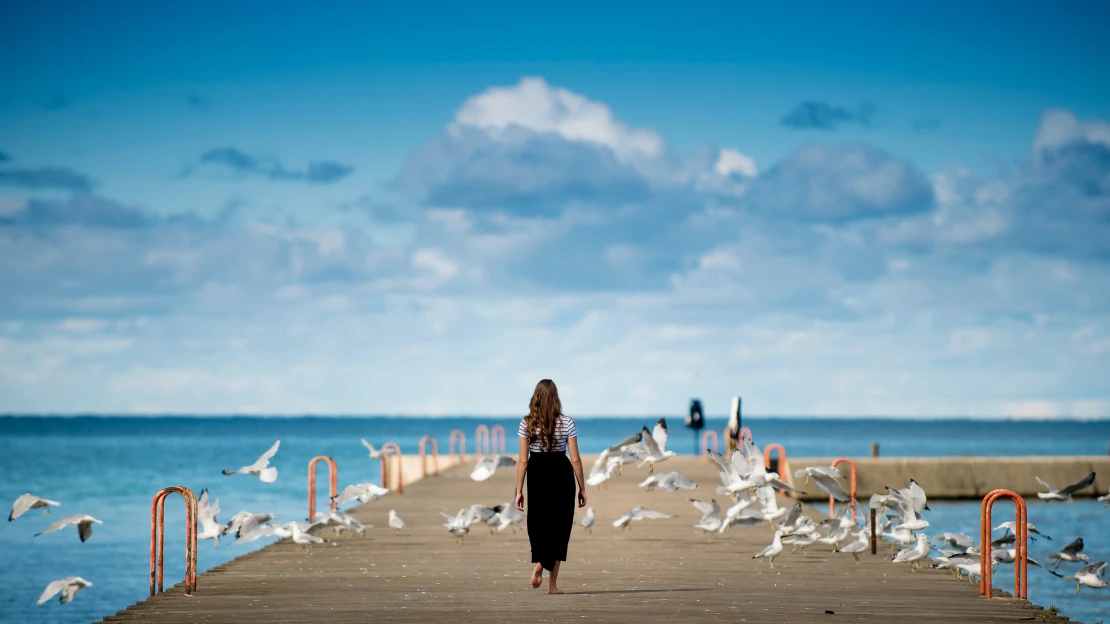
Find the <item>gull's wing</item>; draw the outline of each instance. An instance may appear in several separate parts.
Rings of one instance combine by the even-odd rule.
[[[824,473],[813,473],[810,478],[823,490],[829,494],[838,501],[843,502],[847,502],[850,498],[848,494],[836,479]]]
[[[661,512],[651,510],[643,509],[638,512],[637,517],[641,519],[663,519],[673,517],[669,515]]]
[[[678,472],[670,472],[672,484],[680,488],[691,489],[695,489],[699,486],[690,479]]]
[[[640,443],[643,434],[640,432],[630,436],[621,442],[607,449],[607,451],[614,452],[618,452],[626,447]]]
[[[654,440],[661,451],[665,449],[669,438],[665,418],[660,418],[654,427],[651,436]]]
[[[606,469],[606,465],[610,450],[611,449],[605,449],[600,453],[590,469],[589,477],[592,477],[596,475],[600,475],[604,473]]]
[[[722,482],[727,485],[734,481],[741,479],[741,475],[736,465],[722,454],[710,449],[706,449],[707,453],[711,460],[717,464],[720,470]]]
[[[745,438],[745,456],[749,473],[754,472],[759,473],[766,471],[764,458],[762,453],[752,440]],[[735,462],[735,454],[734,459]]]
[[[1104,573],[1107,566],[1107,561],[1099,561],[1091,564],[1091,572],[1098,577],[1102,577],[1103,573]]]
[[[923,488],[912,479],[910,479],[908,490],[910,499],[914,506],[914,508],[918,515],[922,513],[924,509],[927,509],[927,498]]]
[[[801,517],[802,506],[801,502],[797,502],[792,507],[782,521],[781,524],[791,527],[793,527],[799,517]]]
[[[1056,493],[1059,491],[1054,487],[1047,483],[1037,476],[1035,476],[1035,480],[1048,490],[1048,493]]]
[[[48,584],[40,596],[37,602],[38,605],[42,605],[73,582],[77,577],[67,577],[61,579],[55,580]]]
[[[271,458],[276,454],[280,445],[280,438],[263,454],[250,466],[251,469],[260,470],[267,467]]]
[[[47,500],[31,494],[25,493],[17,498],[13,506],[9,516],[9,521],[12,521],[22,515],[31,508],[37,502],[41,500],[50,505],[58,505],[59,503]]]
[[[1077,482],[1067,486],[1058,491],[1060,495],[1069,495],[1075,492],[1086,488],[1092,485],[1095,479],[1095,472],[1091,472],[1085,477]]]
[[[766,483],[781,491],[797,493],[802,494],[806,494],[806,492],[793,488],[772,473],[773,475],[766,479]]]
[[[376,453],[377,451],[374,446],[369,443],[365,438],[360,438],[361,443],[366,447],[371,454]]]
[[[1058,552],[1074,555],[1083,550],[1084,546],[1083,538],[1079,537],[1066,545]]]
[[[80,540],[84,542],[91,537],[93,530],[93,523],[98,521],[89,516],[79,522],[78,523],[78,529]]]
[[[508,455],[498,455],[496,462],[496,467],[508,467],[515,466],[517,463],[516,459]]]
[[[975,544],[973,538],[965,534],[948,532],[934,536],[934,540],[939,540],[943,542],[951,543],[959,547],[966,549],[971,547]]]
[[[41,535],[59,530],[70,524],[74,524],[80,522],[85,517],[82,513],[77,515],[69,516],[58,520],[51,524],[44,530],[36,535]]]
[[[777,501],[774,493],[774,489],[768,485],[757,487],[756,490],[756,496],[763,508],[770,511],[776,511],[778,508]]]
[[[649,455],[655,456],[662,455],[662,450],[645,425],[642,430],[642,443],[645,447]]]
[[[688,499],[703,515],[707,515],[715,513],[719,513],[720,509],[719,505],[714,498],[710,504],[693,498]]]

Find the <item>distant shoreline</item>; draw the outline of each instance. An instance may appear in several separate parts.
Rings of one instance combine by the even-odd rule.
[[[85,413],[56,413],[52,414],[16,413],[0,413],[0,419],[99,419],[103,420],[198,419],[225,420],[229,419],[274,420],[303,419],[338,420],[420,420],[499,420],[520,419],[524,414],[494,415],[455,414],[441,415],[397,414],[198,414],[176,413],[137,414]],[[845,422],[891,421],[940,423],[949,422],[982,422],[989,423],[1010,422],[1031,424],[1036,423],[1110,423],[1110,417],[1019,417],[1003,415],[997,416],[950,416],[828,415],[753,415],[744,415],[744,423],[792,420],[815,420]],[[677,414],[631,415],[606,415],[602,414],[584,415],[570,415],[581,420],[600,419],[641,420],[655,421],[666,417],[672,430],[685,429],[683,422],[685,415]],[[706,414],[706,420],[727,421],[727,414]]]

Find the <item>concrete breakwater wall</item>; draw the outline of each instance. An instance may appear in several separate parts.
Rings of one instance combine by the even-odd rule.
[[[857,470],[857,499],[862,502],[874,493],[885,493],[885,486],[896,488],[905,487],[912,477],[925,491],[930,499],[979,499],[997,487],[1012,490],[1026,498],[1036,498],[1036,493],[1046,491],[1036,480],[1037,476],[1058,489],[1078,481],[1091,472],[1097,473],[1094,485],[1076,493],[1074,497],[1088,497],[1106,494],[1110,484],[1110,456],[964,457],[851,458]],[[805,467],[831,464],[832,458],[788,458],[787,462],[792,472]],[[807,492],[803,500],[827,500],[828,496],[812,483],[804,488],[800,481],[797,486]],[[849,471],[848,465],[840,464],[839,469],[847,478]]]

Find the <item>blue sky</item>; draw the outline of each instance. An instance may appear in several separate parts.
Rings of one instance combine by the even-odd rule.
[[[1110,417],[1110,202],[1110,44],[1101,33],[1110,15],[1106,3],[1070,3],[1064,11],[1042,3],[932,3],[926,8],[871,4],[561,5],[557,8],[380,5],[43,3],[0,8],[0,78],[0,412],[518,414],[538,378],[554,377],[572,414],[680,413],[692,395],[719,413],[737,393],[754,414]]]

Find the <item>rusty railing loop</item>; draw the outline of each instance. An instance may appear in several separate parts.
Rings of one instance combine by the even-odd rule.
[[[438,445],[436,440],[433,436],[425,435],[419,440],[419,450],[421,470],[421,479],[431,474],[433,475],[438,474]],[[432,470],[430,473],[427,468],[426,445],[430,440],[432,447],[432,453],[433,463]]]
[[[399,495],[404,493],[403,467],[403,455],[399,446],[393,442],[388,442],[382,446],[380,458],[381,464],[381,487],[390,489],[391,483],[389,466],[390,462],[390,457],[396,456],[397,472],[397,486],[396,491]]]
[[[506,450],[505,430],[503,426],[499,425],[494,425],[490,430],[490,451],[493,453],[505,454]]]
[[[993,594],[992,579],[993,562],[991,554],[992,544],[991,534],[993,505],[996,500],[1004,497],[1012,499],[1015,505],[1015,521],[1014,594],[1014,598],[1027,599],[1028,589],[1028,531],[1027,508],[1024,499],[1012,490],[996,489],[987,494],[983,499],[981,506],[980,581],[980,595],[990,600]]]
[[[195,494],[189,488],[182,486],[172,486],[160,490],[152,500],[150,572],[150,597],[163,590],[164,556],[164,501],[169,495],[177,493],[184,499],[186,510],[186,534],[185,557],[186,568],[184,585],[185,595],[192,595],[196,590],[197,550],[197,500]]]
[[[459,429],[455,429],[450,433],[449,442],[449,456],[453,463],[456,456],[456,441],[459,445],[459,451],[458,455],[462,463],[466,463],[466,437],[464,432]]]
[[[857,482],[857,476],[856,467],[853,461],[847,458],[836,458],[831,465],[833,468],[837,468],[839,464],[844,463],[848,465],[850,469],[850,488],[849,492],[852,511],[852,520],[854,524],[857,519],[857,504],[856,500]],[[835,517],[835,500],[830,494],[829,503],[829,518]]]
[[[490,429],[485,425],[478,425],[475,430],[475,453],[479,455],[489,455],[491,450]]]
[[[705,464],[709,462],[708,450],[709,448],[709,440],[712,439],[712,447],[715,452],[719,452],[719,439],[717,433],[711,430],[706,430],[701,437],[701,463]]]
[[[337,508],[337,504],[335,498],[338,494],[338,482],[337,467],[335,462],[330,456],[316,456],[309,461],[308,468],[308,516],[307,521],[311,523],[315,521],[316,495],[316,464],[320,461],[326,461],[329,472],[329,493],[330,509],[334,512]]]

